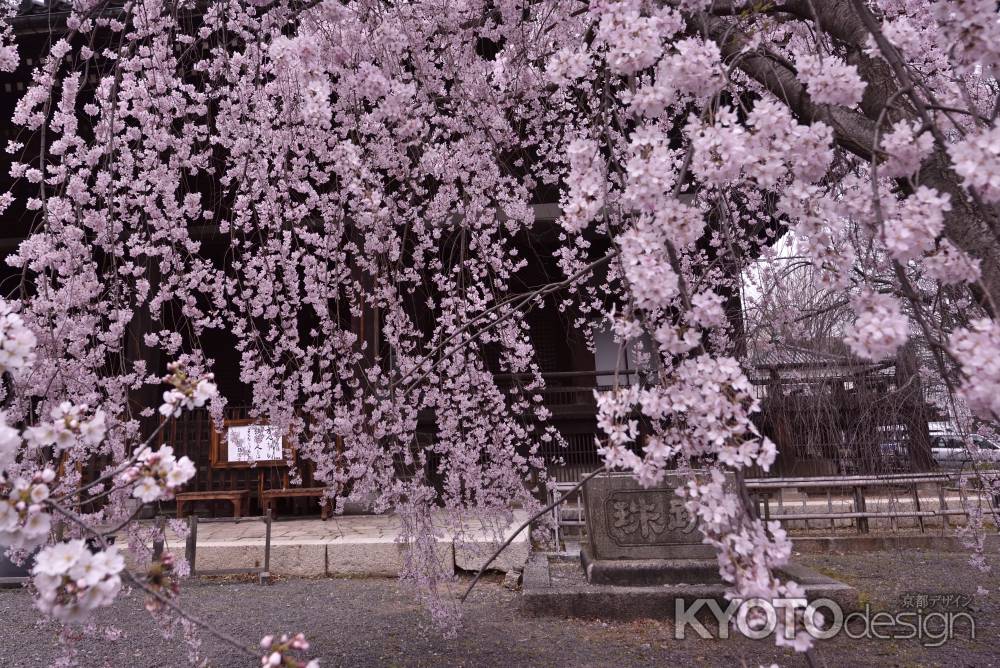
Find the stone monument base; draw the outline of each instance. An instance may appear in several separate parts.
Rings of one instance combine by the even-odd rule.
[[[651,586],[685,584],[724,584],[718,572],[718,561],[713,559],[598,559],[593,556],[590,546],[581,546],[580,558],[588,584],[624,586]]]
[[[689,606],[699,599],[715,599],[724,609],[726,587],[718,576],[717,568],[713,568],[715,583],[694,581],[707,565],[701,560],[694,560],[689,564],[668,565],[647,563],[662,560],[633,560],[637,565],[622,567],[623,559],[607,566],[599,560],[590,560],[591,575],[619,582],[636,581],[642,572],[664,581],[659,584],[629,585],[588,582],[584,566],[576,560],[549,559],[546,555],[534,554],[525,566],[522,582],[522,601],[524,613],[535,616],[572,617],[613,620],[655,619],[674,620],[677,599]],[[804,587],[808,600],[826,598],[835,601],[846,612],[859,610],[858,593],[854,588],[801,565],[789,564],[781,570],[780,577],[794,580]],[[698,617],[712,615],[707,607],[703,607]],[[679,582],[666,582],[670,578]]]

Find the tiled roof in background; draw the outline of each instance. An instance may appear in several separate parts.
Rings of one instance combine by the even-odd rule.
[[[62,0],[21,0],[17,15],[24,16],[54,13],[64,13],[69,12],[71,8],[71,4]]]
[[[894,361],[872,362],[858,358],[846,351],[842,353],[782,343],[753,351],[744,361],[744,367],[750,380],[758,383],[774,377],[786,379],[796,378],[803,379],[818,379],[863,373],[893,373]]]
[[[72,10],[72,3],[68,0],[17,0],[17,13],[10,22],[18,34],[43,33],[58,32],[65,29],[65,21]],[[101,8],[93,15],[115,16],[120,13],[124,5],[124,0],[110,0],[99,4]]]

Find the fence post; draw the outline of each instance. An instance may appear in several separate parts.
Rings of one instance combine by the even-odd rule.
[[[198,519],[196,515],[192,514],[189,518],[189,531],[187,539],[186,552],[186,556],[190,569],[190,576],[196,576],[196,571],[195,563],[196,559],[196,551],[197,533]]]
[[[153,542],[152,561],[158,561],[162,560],[164,545],[164,537],[165,519],[161,514],[155,518],[155,527],[157,532]]]
[[[827,486],[826,490],[827,494],[828,508],[828,513],[832,515],[833,514],[832,493],[831,488]],[[835,519],[830,518],[830,528],[831,532],[835,532],[836,528],[836,523]]]
[[[942,536],[946,534],[946,529],[951,527],[950,525],[947,512],[943,512],[948,510],[944,490],[945,488],[944,481],[940,481],[938,485],[939,503],[939,507],[942,512],[941,517],[942,515]]]
[[[264,568],[259,577],[259,584],[268,584],[270,576],[270,562],[271,540],[272,519],[271,510],[269,507],[265,512],[265,521],[266,525],[265,542]]]
[[[921,511],[918,484],[914,482],[913,489],[913,495],[915,510],[919,512]],[[924,518],[918,515],[918,519],[921,533],[924,533],[925,529]]]
[[[554,529],[553,533],[556,553],[557,552],[561,551],[560,526],[561,519],[560,514],[560,503],[553,507],[552,513]],[[546,489],[546,504],[554,502],[557,497],[557,491],[554,489]]]
[[[862,513],[866,512],[866,505],[862,486],[858,485],[853,486],[854,494],[854,505],[856,513]],[[869,529],[867,517],[858,516],[856,525],[858,533],[868,533]]]

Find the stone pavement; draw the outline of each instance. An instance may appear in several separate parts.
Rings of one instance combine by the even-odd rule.
[[[317,519],[296,519],[280,520],[272,522],[270,572],[276,575],[307,576],[397,576],[403,567],[407,546],[396,541],[400,531],[400,519],[394,514],[381,515],[334,516],[325,521]],[[198,523],[196,570],[247,568],[263,565],[266,525],[260,520],[244,520],[238,523]],[[499,534],[483,528],[478,520],[468,519],[469,528],[459,536],[442,529],[435,548],[437,558],[446,571],[476,571],[527,517],[525,511],[514,511],[514,521]],[[520,533],[490,567],[499,571],[522,570],[530,550],[529,529]],[[185,541],[168,530],[166,548],[178,556],[184,556]],[[444,515],[435,517],[436,524],[444,526]]]

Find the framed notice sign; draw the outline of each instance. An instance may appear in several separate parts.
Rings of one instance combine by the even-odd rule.
[[[286,465],[286,444],[282,429],[272,425],[256,423],[252,420],[226,420],[221,435],[214,430],[212,432],[212,465],[218,467],[249,467],[257,465]]]

